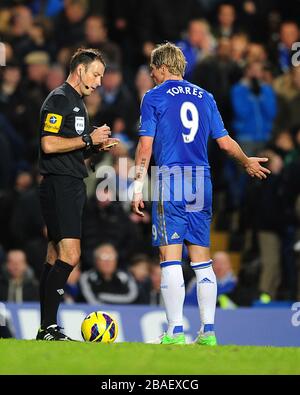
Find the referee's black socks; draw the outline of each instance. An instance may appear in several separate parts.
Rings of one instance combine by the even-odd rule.
[[[57,320],[57,313],[59,305],[61,301],[62,296],[64,293],[64,288],[70,273],[73,269],[73,266],[67,263],[57,259],[51,270],[49,271],[48,276],[46,280],[45,287],[44,302],[42,326],[44,329],[51,325],[56,324]]]
[[[43,265],[42,275],[41,273],[39,288],[40,304],[41,324],[42,324],[44,317],[44,310],[45,294],[45,290],[47,278],[50,271],[52,267],[52,265],[47,262]]]

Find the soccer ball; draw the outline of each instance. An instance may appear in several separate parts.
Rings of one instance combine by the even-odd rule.
[[[111,315],[106,312],[101,311],[93,312],[86,316],[82,323],[81,328],[81,332],[82,336],[85,341],[95,342],[110,343],[114,342],[117,337],[118,333],[118,325],[115,319]]]

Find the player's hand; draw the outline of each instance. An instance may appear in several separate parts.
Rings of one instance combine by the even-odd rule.
[[[266,179],[268,174],[272,174],[270,170],[262,166],[261,166],[260,162],[267,162],[268,158],[253,157],[249,157],[246,166],[245,164],[245,169],[248,174],[252,177],[256,177],[260,179]]]
[[[99,145],[99,151],[108,151],[112,149],[112,148],[120,143],[120,140],[116,138],[107,138],[103,143]]]
[[[133,212],[142,217],[144,217],[144,213],[140,210],[144,208],[143,193],[134,193],[133,196],[133,198],[131,206]]]
[[[109,137],[111,134],[111,132],[110,127],[105,124],[104,125],[96,128],[90,134],[91,137],[93,142],[93,145],[99,145],[106,141]]]

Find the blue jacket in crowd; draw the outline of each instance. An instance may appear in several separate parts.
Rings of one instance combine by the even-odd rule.
[[[276,115],[277,107],[275,94],[271,86],[267,84],[260,84],[260,94],[255,94],[246,80],[233,85],[231,92],[231,99],[234,113],[232,127],[235,133],[235,138],[241,142],[245,141],[260,142],[268,141],[271,134],[273,121]]]

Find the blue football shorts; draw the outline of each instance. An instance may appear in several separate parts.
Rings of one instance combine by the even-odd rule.
[[[193,177],[186,182],[179,183],[175,176],[165,180],[156,180],[154,196],[152,207],[152,242],[153,246],[162,246],[172,244],[181,244],[186,241],[200,246],[209,247],[210,243],[210,227],[212,215],[212,185],[210,175],[204,175],[201,177]]]

